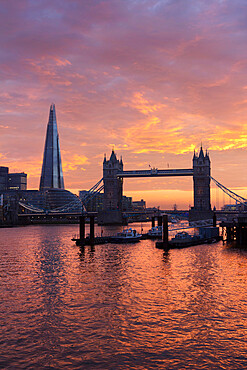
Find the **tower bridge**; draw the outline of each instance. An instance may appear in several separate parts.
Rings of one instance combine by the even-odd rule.
[[[103,211],[98,214],[99,222],[103,224],[114,223],[122,223],[122,207],[123,185],[123,179],[132,178],[157,177],[162,177],[189,176],[193,177],[194,201],[194,206],[190,211],[190,219],[192,220],[212,218],[213,213],[211,207],[210,197],[211,163],[207,150],[205,155],[201,146],[199,156],[194,152],[192,168],[180,169],[165,169],[151,168],[148,170],[132,170],[124,171],[122,157],[119,161],[113,149],[109,161],[104,156],[103,169],[103,180],[104,192]]]

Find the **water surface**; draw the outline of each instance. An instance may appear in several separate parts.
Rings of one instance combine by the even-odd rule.
[[[78,230],[78,225],[54,226],[31,226],[20,228],[1,229],[0,262],[1,293],[0,306],[0,368],[10,369],[247,369],[247,346],[246,342],[247,326],[247,252],[231,249],[221,243],[172,250],[167,253],[155,248],[155,241],[147,240],[131,245],[108,244],[80,249],[70,239]],[[105,228],[104,234],[113,231]]]

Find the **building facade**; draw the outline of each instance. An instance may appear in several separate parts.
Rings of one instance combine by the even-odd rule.
[[[21,173],[9,173],[9,168],[7,167],[0,167],[0,191],[4,192],[10,190],[26,190],[27,188],[27,174],[23,172]]]
[[[27,173],[26,175],[23,171],[22,173],[9,173],[8,178],[8,189],[11,190],[27,190]]]
[[[79,197],[88,212],[98,212],[103,210],[103,202],[104,194],[102,193],[92,194],[88,191],[84,190],[80,191],[79,192]]]
[[[6,167],[1,166],[0,169],[0,191],[6,191],[8,188],[8,179],[9,169],[10,168]]]
[[[144,211],[146,208],[146,202],[142,199],[139,201],[134,201],[132,202],[133,210],[138,211]]]

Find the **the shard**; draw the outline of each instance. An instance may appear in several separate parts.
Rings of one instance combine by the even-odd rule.
[[[53,189],[64,189],[64,184],[62,168],[61,159],[59,140],[56,118],[55,106],[53,103],[50,107],[49,119],[47,127],[46,139],[45,144],[43,160],[42,171],[40,181],[40,191],[44,190]]]

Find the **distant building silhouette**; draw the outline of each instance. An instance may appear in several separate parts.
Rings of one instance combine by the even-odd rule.
[[[0,169],[0,191],[6,191],[8,188],[8,177],[9,169],[10,168],[6,167],[1,166]]]
[[[9,173],[8,178],[8,189],[11,190],[27,190],[27,173],[26,175],[23,171],[22,173]]]
[[[9,168],[7,167],[2,167],[1,165],[0,170],[0,191],[19,190],[26,190],[27,188],[27,174],[23,172],[19,173],[9,173]]]
[[[59,140],[56,118],[55,105],[54,103],[50,107],[49,121],[48,121],[46,137],[44,152],[42,170],[40,181],[40,191],[44,190],[53,189],[64,189],[64,184],[62,168],[61,159]]]
[[[86,190],[81,190],[83,191],[79,191],[79,197],[82,201],[83,202],[85,198],[86,200],[84,204],[85,207],[88,212],[98,212],[103,211],[104,193],[100,193],[94,194],[90,196],[90,192]],[[122,198],[122,211],[131,211],[133,210],[132,203],[132,197],[127,197],[123,195]]]
[[[84,204],[85,207],[88,212],[95,212],[102,211],[103,209],[103,198],[104,194],[102,193],[93,194],[93,196],[90,196],[90,192],[86,190],[81,190],[83,191],[79,191],[79,197],[83,203],[84,199],[88,199],[87,200]]]
[[[139,201],[134,201],[132,202],[133,210],[138,211],[144,211],[146,208],[146,202],[142,199]]]

